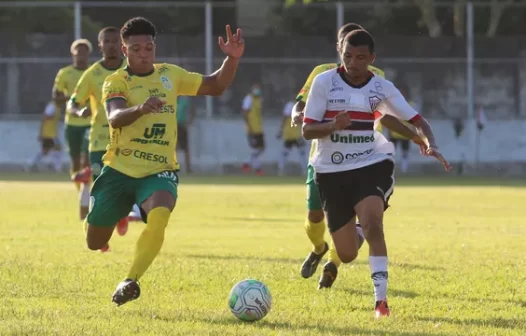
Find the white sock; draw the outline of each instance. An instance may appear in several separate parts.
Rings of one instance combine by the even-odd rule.
[[[262,152],[260,149],[253,149],[252,152],[251,156],[250,163],[251,168],[255,170],[259,170],[261,168],[261,164],[259,160],[259,157]]]
[[[281,155],[278,161],[278,169],[280,173],[284,172],[285,168],[285,164],[289,155],[291,149],[283,148]]]
[[[369,261],[371,273],[371,277],[373,282],[374,287],[375,301],[382,301],[386,300],[387,287],[388,281],[388,271],[387,273],[388,257],[386,256],[370,256]]]
[[[402,173],[407,173],[409,165],[409,160],[406,158],[402,158],[401,163],[401,169]]]
[[[86,184],[82,184],[79,196],[80,206],[83,207],[89,207],[90,201],[90,186]]]
[[[55,170],[57,171],[61,171],[62,169],[62,153],[59,151],[53,151],[51,155],[52,155],[53,165]]]
[[[38,164],[42,159],[44,156],[45,155],[41,152],[38,152],[35,156],[30,162],[30,165],[34,166]]]

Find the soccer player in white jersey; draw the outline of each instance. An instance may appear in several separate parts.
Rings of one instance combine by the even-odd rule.
[[[366,30],[354,30],[345,37],[340,53],[343,66],[322,73],[315,78],[306,104],[303,131],[303,136],[308,140],[317,139],[317,149],[310,162],[315,169],[315,182],[318,188],[322,205],[327,218],[328,226],[337,252],[342,262],[349,263],[357,257],[358,249],[358,239],[355,227],[356,215],[359,218],[369,245],[369,261],[374,288],[376,317],[389,316],[390,312],[387,302],[388,262],[386,245],[383,232],[383,213],[386,209],[394,186],[394,146],[380,133],[374,131],[374,121],[386,114],[390,114],[400,119],[408,121],[427,139],[427,155],[437,157],[448,171],[452,168],[438,151],[434,135],[428,122],[411,107],[392,83],[370,72],[367,67],[375,60],[374,50],[375,46],[373,37]]]

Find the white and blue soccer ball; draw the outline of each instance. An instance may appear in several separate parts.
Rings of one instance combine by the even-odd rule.
[[[234,316],[243,321],[258,321],[265,317],[270,311],[272,303],[272,297],[269,290],[265,284],[257,280],[247,279],[236,283],[230,292],[228,301],[229,307]]]

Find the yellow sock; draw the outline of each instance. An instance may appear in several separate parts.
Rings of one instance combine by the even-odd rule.
[[[331,239],[330,248],[328,252],[328,257],[329,261],[333,263],[338,267],[341,265],[341,261],[338,255],[333,242]]]
[[[137,280],[142,276],[151,264],[158,254],[163,244],[165,231],[170,215],[170,210],[164,207],[158,207],[151,210],[150,211],[147,218],[147,224],[136,244],[136,249],[133,263],[129,272],[127,278]]]
[[[77,191],[80,191],[81,185],[81,183],[79,182],[72,181],[75,185],[77,189]],[[75,173],[76,172],[71,169],[70,170],[70,176],[72,180],[73,178]]]
[[[317,254],[321,254],[325,247],[325,242],[324,238],[325,230],[325,221],[323,220],[318,223],[313,223],[307,218],[305,222],[305,229],[308,236],[313,246],[313,251]]]
[[[85,237],[87,236],[87,232],[88,224],[87,218],[85,218],[83,222],[83,228],[85,236]]]

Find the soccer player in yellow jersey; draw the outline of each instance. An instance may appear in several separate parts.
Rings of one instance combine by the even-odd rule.
[[[64,107],[66,103],[70,98],[78,81],[84,72],[88,67],[88,57],[92,50],[92,44],[87,40],[81,39],[73,42],[70,49],[73,60],[72,64],[59,70],[56,76],[52,94],[53,99],[58,107]],[[82,165],[86,166],[89,164],[87,155],[88,151],[87,137],[87,133],[90,123],[89,119],[79,117],[66,110],[65,117],[65,131],[66,141],[71,161],[70,172],[72,175],[76,172],[82,169]],[[89,205],[85,200],[80,209],[80,216],[83,220],[87,214]],[[80,183],[76,183],[78,189],[82,188]]]
[[[246,95],[242,103],[242,112],[246,126],[246,131],[249,145],[251,149],[251,154],[249,163],[245,163],[243,166],[243,171],[247,173],[254,170],[257,175],[262,175],[261,164],[259,159],[265,148],[262,114],[262,91],[259,83],[253,83],[250,93]]]
[[[283,149],[280,157],[278,161],[278,171],[280,175],[284,175],[285,171],[285,165],[291,150],[295,146],[298,150],[302,169],[302,173],[305,173],[306,151],[305,147],[305,142],[301,134],[301,129],[297,127],[292,126],[291,114],[294,107],[294,101],[289,101],[284,105],[282,120],[277,136],[277,138],[283,140]]]
[[[68,110],[75,115],[84,118],[89,118],[91,125],[89,133],[89,157],[90,165],[74,175],[74,179],[83,183],[84,186],[88,186],[91,180],[95,180],[98,176],[102,168],[102,158],[110,141],[110,135],[108,122],[102,101],[102,88],[105,78],[124,66],[126,62],[122,59],[120,49],[121,45],[120,30],[115,27],[106,27],[101,30],[98,35],[98,42],[100,50],[102,54],[102,59],[91,66],[86,70],[79,80],[68,104]],[[120,235],[124,235],[127,231],[128,227],[128,220],[125,216],[117,223],[117,231]],[[85,187],[82,196],[83,202],[89,203],[89,188]],[[110,246],[106,245],[101,249],[102,253],[108,250]]]
[[[403,135],[391,130],[389,132],[389,140],[394,144],[395,148],[400,147],[401,151],[401,164],[400,168],[402,173],[407,173],[409,166],[409,158],[410,140]],[[414,107],[414,103],[410,99],[408,95],[408,90],[403,85],[397,86],[402,94],[406,99],[410,105]],[[403,123],[409,127],[414,127],[406,122]]]
[[[337,269],[342,264],[331,241],[331,247],[326,243],[324,237],[326,224],[325,223],[325,216],[322,207],[317,188],[314,182],[314,170],[310,164],[307,166],[307,202],[308,214],[305,224],[305,230],[313,246],[313,250],[307,257],[301,267],[301,275],[305,278],[310,278],[316,271],[319,263],[324,255],[329,251],[329,260],[324,266],[324,270],[319,282],[319,289],[324,288],[330,288],[337,276]],[[314,68],[303,87],[296,98],[297,101],[292,116],[293,124],[300,125],[303,119],[303,110],[313,81],[316,76],[326,71],[338,67],[336,63],[318,65]],[[415,132],[403,125],[401,121],[392,116],[386,115],[381,119],[381,123],[385,126],[398,132],[405,135],[419,145],[425,146],[424,142]],[[344,37],[351,31],[363,28],[359,25],[352,23],[348,23],[340,28],[338,35],[337,49],[339,52]],[[364,237],[362,229],[358,221],[356,227],[359,238],[359,246],[363,245]],[[384,72],[370,65],[369,70],[379,76],[384,77]],[[310,157],[315,150],[316,141],[314,140],[311,146]]]
[[[41,149],[32,160],[29,169],[34,168],[40,163],[41,159],[51,153],[52,156],[54,169],[58,172],[60,171],[62,167],[60,146],[58,141],[57,134],[60,112],[53,101],[50,101],[45,107],[39,134],[38,138],[41,144]]]
[[[110,127],[110,144],[103,158],[104,166],[91,191],[91,209],[87,219],[87,246],[93,250],[101,249],[110,239],[117,221],[128,213],[131,206],[135,203],[139,204],[146,227],[137,242],[135,256],[127,276],[118,286],[111,300],[119,306],[140,296],[139,280],[151,264],[161,249],[170,215],[176,204],[179,166],[176,155],[177,124],[176,113],[178,96],[221,95],[231,84],[235,76],[240,58],[245,50],[240,29],[233,35],[230,26],[226,26],[227,42],[219,37],[219,46],[227,57],[220,69],[208,76],[189,72],[175,65],[155,63],[156,29],[150,21],[140,16],[127,21],[121,29],[122,50],[127,59],[127,66],[107,77],[103,86],[102,97]]]

